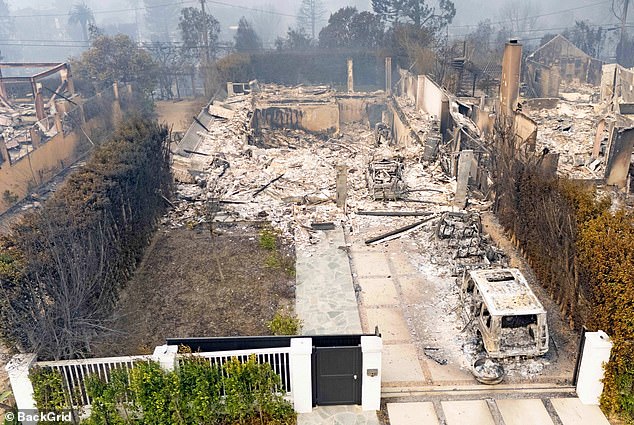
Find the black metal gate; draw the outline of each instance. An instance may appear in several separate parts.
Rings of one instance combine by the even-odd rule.
[[[313,354],[313,405],[330,405],[361,404],[362,362],[362,354],[360,345],[355,347],[315,347]]]

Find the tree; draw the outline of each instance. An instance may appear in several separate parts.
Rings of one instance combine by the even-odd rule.
[[[598,58],[603,43],[604,31],[602,27],[593,28],[590,26],[588,21],[575,21],[575,26],[571,29],[565,31],[563,35],[579,48],[592,57]]]
[[[217,53],[219,33],[220,33],[220,23],[210,14],[205,14],[206,20],[203,17],[202,11],[196,8],[190,7],[181,9],[178,26],[180,30],[181,37],[185,54],[194,57],[204,58],[207,53],[211,59],[215,57]],[[208,50],[204,51],[206,42]],[[207,32],[207,37],[205,40],[205,29]]]
[[[410,23],[419,28],[425,28],[435,32],[447,26],[453,19],[456,13],[454,3],[450,0],[438,0],[437,5],[433,5],[426,0],[373,0],[371,1],[374,12],[381,16],[384,21],[396,24],[403,22]]]
[[[259,9],[250,15],[250,19],[255,31],[261,39],[264,45],[269,45],[274,43],[276,37],[279,35],[282,18],[273,2],[268,2],[258,8]]]
[[[319,42],[320,46],[330,48],[339,48],[343,47],[350,48],[360,47],[369,48],[377,48],[382,46],[384,38],[384,24],[381,19],[380,16],[366,11],[359,13],[355,7],[346,7],[340,9],[330,16],[327,26],[322,29],[319,34]]]
[[[9,40],[13,32],[13,28],[14,24],[10,16],[10,12],[7,4],[5,0],[0,0],[0,39],[5,40]],[[2,52],[0,49],[0,60],[4,59],[3,58]]]
[[[505,21],[505,26],[509,30],[508,37],[516,37],[536,27],[538,19],[536,16],[539,12],[539,6],[535,4],[532,0],[524,0],[520,2],[512,0],[507,0],[503,7],[500,10],[500,18]]]
[[[251,52],[259,50],[262,48],[262,43],[259,37],[251,25],[244,16],[240,18],[235,38],[235,49],[239,52]]]
[[[144,0],[145,10],[145,21],[152,41],[171,41],[175,39],[176,35],[178,22],[177,18],[179,10],[177,2],[171,2],[163,0]]]
[[[99,90],[114,83],[115,81],[123,83],[133,83],[141,90],[147,93],[151,92],[157,84],[157,65],[148,52],[140,47],[129,37],[122,34],[114,36],[97,36],[94,40],[90,49],[84,52],[78,61],[73,64],[74,73],[77,77],[91,80]]]
[[[95,23],[95,19],[92,11],[90,7],[85,3],[78,3],[73,5],[69,13],[69,24],[74,25],[79,24],[81,27],[83,36],[83,40],[87,42],[89,39],[88,26]]]
[[[287,49],[289,50],[306,49],[311,47],[311,39],[306,33],[303,28],[297,29],[288,28],[287,34],[286,38],[278,37],[275,42],[276,49],[279,50]]]
[[[317,31],[318,28],[324,20],[327,12],[326,11],[321,0],[302,0],[302,1],[298,15],[298,27],[309,34],[313,40],[316,39]]]
[[[180,91],[177,74],[182,71],[183,64],[181,52],[180,48],[169,43],[158,42],[156,41],[145,45],[146,48],[150,53],[157,66],[157,76],[160,93],[160,97],[164,99],[172,99],[174,96],[172,88],[176,81],[177,95],[180,99]]]

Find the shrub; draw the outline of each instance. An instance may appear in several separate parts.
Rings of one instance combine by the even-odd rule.
[[[301,328],[303,324],[301,320],[296,315],[292,314],[282,311],[277,311],[272,320],[267,324],[268,329],[275,335],[299,335]]]
[[[96,403],[89,418],[82,422],[90,425],[131,424],[174,425],[207,424],[229,425],[237,424],[290,425],[296,423],[296,416],[291,404],[282,397],[279,377],[268,364],[258,364],[253,356],[243,363],[234,358],[221,366],[209,364],[207,359],[192,356],[185,359],[174,372],[166,372],[156,362],[138,363],[128,376],[125,370],[107,383],[97,376],[90,378],[88,388],[89,394]]]

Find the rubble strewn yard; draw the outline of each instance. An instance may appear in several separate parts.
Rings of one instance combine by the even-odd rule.
[[[473,362],[484,354],[472,324],[463,322],[458,311],[458,285],[465,270],[475,267],[497,267],[509,264],[510,245],[501,250],[498,243],[506,238],[497,227],[493,237],[480,228],[480,213],[490,206],[489,202],[470,198],[469,214],[478,222],[476,234],[462,231],[460,237],[439,238],[438,228],[448,211],[457,211],[453,205],[456,181],[445,174],[438,164],[422,161],[423,145],[410,141],[385,140],[375,134],[367,105],[362,103],[361,114],[326,131],[309,131],[301,126],[323,124],[300,121],[320,114],[298,113],[303,107],[349,101],[322,87],[285,88],[278,86],[263,86],[256,94],[229,97],[225,103],[214,101],[209,110],[213,118],[206,129],[198,128],[196,144],[180,145],[174,164],[181,200],[165,219],[165,225],[172,228],[203,225],[210,217],[204,213],[209,204],[218,206],[213,222],[229,223],[259,220],[268,223],[299,251],[310,255],[315,252],[317,242],[328,238],[320,226],[344,227],[364,332],[373,332],[376,325],[383,334],[387,360],[399,365],[409,360],[417,372],[407,378],[395,373],[391,382],[389,366],[383,384],[397,386],[407,381],[430,384],[443,382],[468,384],[475,382],[471,373]],[[535,358],[510,358],[503,361],[508,382],[570,382],[577,336],[570,332],[556,312],[549,316],[552,342],[547,355]],[[398,97],[395,103],[398,112],[415,127],[416,137],[424,140],[434,126],[430,117],[417,112],[409,99]],[[386,196],[377,196],[375,179],[385,177],[381,182],[395,182],[386,178],[391,169],[398,181],[398,191]],[[337,177],[343,168],[346,179],[345,208],[338,207]],[[260,127],[249,124],[257,114],[270,120]],[[375,94],[367,94],[375,105],[382,103]],[[544,302],[549,312],[557,310],[554,305]],[[531,277],[529,268],[524,262],[520,267]],[[532,288],[539,285],[529,277]],[[540,300],[547,296],[538,291]]]

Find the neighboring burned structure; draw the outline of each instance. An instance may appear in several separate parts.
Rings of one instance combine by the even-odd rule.
[[[590,56],[576,46],[562,35],[557,35],[526,58],[526,78],[527,84],[534,97],[558,97],[561,82],[569,83],[584,83],[599,85],[601,81],[602,66],[603,62]]]

